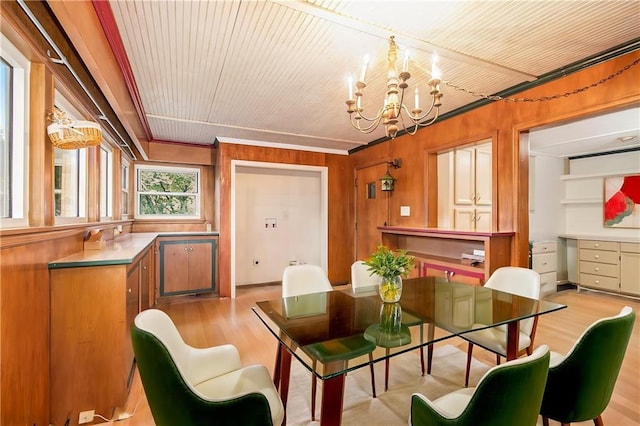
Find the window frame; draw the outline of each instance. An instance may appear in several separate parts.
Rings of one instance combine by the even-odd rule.
[[[135,178],[135,203],[134,218],[137,220],[151,219],[172,220],[187,220],[202,219],[201,207],[202,203],[202,172],[200,167],[178,166],[163,166],[157,165],[135,164],[134,168]],[[183,193],[186,195],[195,197],[194,215],[144,215],[140,213],[140,201],[141,195],[152,194],[151,192],[143,192],[139,191],[140,171],[156,171],[166,173],[196,173],[197,184],[196,192],[192,193]]]
[[[121,199],[120,207],[121,219],[128,219],[132,213],[130,213],[131,201],[130,181],[131,173],[131,165],[129,161],[123,156],[121,156],[120,175],[121,173],[120,186],[120,201]]]
[[[0,229],[8,228],[29,227],[28,213],[29,187],[29,155],[29,149],[28,145],[29,137],[29,103],[30,89],[29,85],[31,68],[31,64],[27,57],[2,34],[0,34],[0,55],[11,68],[10,82],[11,86],[10,117],[10,139],[7,144],[7,149],[9,156],[8,171],[5,177],[9,177],[9,217],[0,217]]]
[[[113,148],[108,142],[104,141],[99,147],[99,162],[100,166],[99,185],[99,211],[100,221],[112,221],[114,217],[113,207],[115,190],[114,185],[114,157]],[[106,159],[106,168],[102,160]],[[106,212],[103,210],[106,206]]]

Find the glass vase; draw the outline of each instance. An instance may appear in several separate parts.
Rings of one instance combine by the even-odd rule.
[[[383,277],[380,282],[379,287],[379,293],[381,298],[384,303],[394,303],[399,301],[402,293],[402,279],[400,275],[392,277]]]

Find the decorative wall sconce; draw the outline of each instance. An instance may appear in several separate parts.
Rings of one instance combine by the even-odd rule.
[[[64,112],[56,108],[49,118],[53,123],[47,127],[47,133],[53,145],[58,148],[63,149],[76,149],[99,145],[102,140],[102,131],[100,125],[94,122],[73,120],[68,117]]]
[[[394,191],[394,184],[396,180],[389,172],[389,167],[394,167],[392,168],[397,169],[401,167],[401,158],[397,158],[392,161],[387,163],[387,171],[384,176],[380,178],[381,186],[382,191]]]

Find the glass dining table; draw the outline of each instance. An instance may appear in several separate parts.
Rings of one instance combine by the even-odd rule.
[[[404,279],[402,295],[398,303],[390,304],[381,302],[377,287],[351,288],[257,302],[253,310],[279,343],[274,371],[274,382],[286,407],[292,358],[296,358],[302,365],[323,382],[320,425],[339,425],[341,421],[345,378],[348,372],[379,362],[389,363],[390,359],[413,350],[419,350],[423,375],[425,371],[423,349],[427,349],[427,373],[430,373],[434,343],[472,331],[502,325],[507,326],[507,360],[518,357],[519,321],[563,309],[565,305],[520,296],[483,287],[449,281],[434,277]]]

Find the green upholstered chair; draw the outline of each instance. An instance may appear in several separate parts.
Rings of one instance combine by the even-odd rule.
[[[301,348],[313,358],[313,369],[316,369],[317,360],[323,363],[345,363],[352,359],[369,354],[372,391],[372,396],[376,398],[375,383],[372,352],[377,348],[375,344],[365,339],[364,335],[357,335],[309,345]],[[325,271],[319,266],[310,264],[302,264],[287,266],[283,272],[282,287],[282,298],[332,291],[333,289]],[[311,418],[315,421],[317,383],[317,376],[312,374],[311,397]],[[276,368],[279,361],[279,350],[276,362]]]
[[[463,388],[431,401],[421,394],[415,392],[411,398],[411,407],[410,424],[422,426],[457,425],[482,426],[535,426],[537,421],[548,372],[550,356],[548,346],[542,345],[529,356],[513,360],[492,368],[481,378],[476,388]]]
[[[242,367],[236,347],[230,344],[206,348],[194,348],[185,343],[169,316],[160,310],[150,309],[137,314],[131,333],[135,356],[142,383],[155,424],[159,426],[220,425],[281,425],[285,415],[283,404],[266,367],[259,365]]]
[[[548,419],[553,419],[565,425],[575,422],[593,420],[595,425],[603,425],[601,414],[609,403],[628,344],[635,321],[635,313],[631,307],[625,306],[618,315],[598,320],[588,327],[578,339],[570,351],[564,356],[552,352],[549,374],[540,413],[543,418],[543,424],[548,426]]]
[[[536,271],[525,268],[508,266],[496,269],[484,285],[484,287],[538,300],[540,295],[540,276]],[[468,386],[471,361],[474,344],[496,354],[496,363],[500,364],[501,357],[507,358],[507,324],[462,334],[461,337],[468,341],[467,361],[465,375],[465,386]],[[538,316],[520,322],[518,355],[531,354],[533,349],[534,340]],[[474,324],[473,328],[483,328],[483,324]]]

